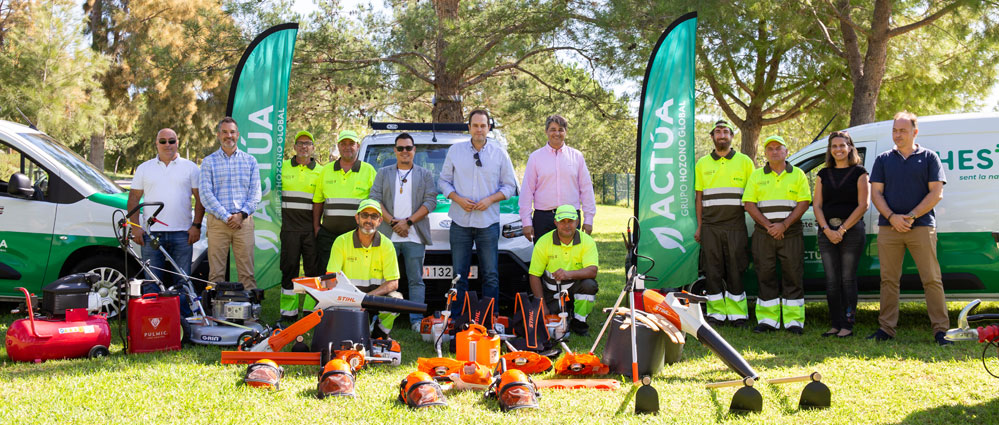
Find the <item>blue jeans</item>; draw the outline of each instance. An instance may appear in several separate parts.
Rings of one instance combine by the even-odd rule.
[[[829,309],[831,327],[838,329],[853,329],[858,299],[857,274],[859,263],[866,241],[866,228],[862,219],[848,230],[838,244],[834,244],[820,231],[818,237],[818,245],[821,255],[826,281],[826,292]]]
[[[422,279],[422,274],[426,248],[423,244],[412,242],[394,242],[399,257],[399,262],[404,265],[408,283],[409,293],[409,300],[420,303],[425,303],[425,284]],[[410,313],[410,323],[419,323],[423,318],[423,314],[414,314]]]
[[[457,302],[451,303],[452,317],[457,317],[460,313],[463,300],[468,287],[468,275],[470,267],[473,244],[474,243],[478,258],[479,266],[479,279],[482,284],[482,295],[494,298],[498,303],[499,291],[498,266],[498,256],[499,222],[485,228],[464,227],[452,222],[449,235],[453,269],[454,273],[460,274],[460,278],[457,284]]]
[[[193,246],[188,243],[188,231],[158,231],[151,233],[159,239],[160,244],[185,274],[189,276],[192,262]],[[149,265],[156,268],[169,270],[173,273],[177,271],[168,263],[160,250],[152,246],[151,239],[148,234],[143,234],[144,244],[141,249],[142,260],[149,260]],[[169,282],[180,283],[180,276],[152,268],[152,273],[163,282],[165,287],[170,287]],[[144,289],[143,293],[159,291],[148,291]],[[151,280],[154,276],[146,276]]]

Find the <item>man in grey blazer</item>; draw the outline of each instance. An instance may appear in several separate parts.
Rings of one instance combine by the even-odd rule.
[[[395,140],[395,155],[398,163],[379,169],[370,191],[370,198],[382,203],[383,221],[378,230],[390,237],[405,268],[409,289],[409,300],[421,303],[425,302],[425,285],[422,279],[423,266],[426,246],[431,245],[430,227],[426,217],[436,206],[438,193],[431,171],[414,164],[415,146],[413,138],[408,133],[400,133]],[[423,317],[419,314],[410,314],[411,329],[418,332]]]

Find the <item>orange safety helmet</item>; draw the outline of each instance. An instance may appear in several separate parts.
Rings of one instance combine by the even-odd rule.
[[[342,359],[334,358],[327,363],[319,379],[317,386],[317,397],[322,399],[328,396],[344,396],[355,397],[355,379],[350,365]]]
[[[538,400],[540,396],[532,380],[522,371],[515,369],[511,369],[504,372],[499,378],[495,380],[492,387],[487,391],[486,395],[497,399],[502,410],[506,411],[524,408],[535,408],[539,407]]]
[[[249,386],[274,390],[279,390],[280,381],[284,374],[284,370],[273,361],[268,359],[261,359],[247,367],[244,379],[244,383]]]
[[[440,385],[435,381],[425,372],[418,371],[410,374],[400,382],[400,389],[399,400],[412,408],[420,408],[432,406],[446,406],[447,403]]]

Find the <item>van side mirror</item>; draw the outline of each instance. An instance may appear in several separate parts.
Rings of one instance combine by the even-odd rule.
[[[17,172],[13,174],[8,182],[7,192],[11,195],[28,199],[33,198],[35,190],[32,186],[29,178],[25,174]]]

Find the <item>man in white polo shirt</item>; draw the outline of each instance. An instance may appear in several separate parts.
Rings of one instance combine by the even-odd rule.
[[[201,223],[205,210],[201,203],[198,190],[200,172],[196,163],[178,156],[179,140],[173,129],[165,128],[157,133],[155,144],[158,153],[157,157],[140,164],[134,174],[129,194],[127,209],[132,210],[144,196],[144,202],[163,202],[164,208],[157,217],[159,221],[150,227],[150,232],[159,239],[160,243],[185,274],[189,275],[192,261],[193,244],[200,239]],[[144,260],[149,260],[153,273],[169,288],[169,282],[178,282],[173,275],[157,269],[171,269],[160,251],[150,244],[150,236],[145,234],[142,229],[132,226],[131,231],[133,240],[142,247],[141,252]],[[143,222],[154,212],[156,208],[143,208],[142,217]],[[143,287],[143,292],[157,292],[153,286]],[[194,216],[192,221],[191,196],[194,196]],[[138,224],[139,219],[134,215],[128,219]]]

